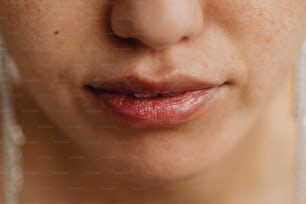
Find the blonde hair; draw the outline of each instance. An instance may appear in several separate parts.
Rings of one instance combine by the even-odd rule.
[[[306,170],[305,166],[306,160],[306,121],[306,40],[305,38],[302,47],[301,54],[299,58],[298,64],[296,67],[296,77],[297,81],[296,90],[296,109],[298,118],[299,132],[298,137],[297,160],[296,165],[297,163],[296,172],[296,192],[295,199],[296,204],[304,204],[305,200],[306,182]]]
[[[21,162],[22,154],[19,146],[25,144],[25,138],[20,127],[15,120],[14,111],[11,99],[11,81],[18,81],[19,76],[15,65],[12,59],[8,55],[3,41],[0,35],[0,71],[1,83],[2,105],[2,125],[4,165],[3,166],[4,178],[3,187],[5,203],[8,204],[18,204],[18,198],[17,193],[22,189],[23,181],[23,176]]]

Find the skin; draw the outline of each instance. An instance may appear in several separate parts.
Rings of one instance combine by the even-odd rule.
[[[28,0],[23,2],[0,0],[0,30],[10,54],[16,62],[20,77],[14,84],[14,93],[20,96],[15,98],[17,120],[21,125],[29,142],[23,146],[24,157],[25,185],[19,199],[29,202],[51,203],[58,202],[85,203],[93,202],[114,203],[126,202],[135,203],[216,203],[220,204],[243,203],[293,203],[294,164],[297,130],[297,119],[294,113],[294,102],[295,86],[294,71],[303,41],[306,37],[306,2],[302,0],[260,0],[256,1],[200,0],[157,0],[135,1],[131,0],[51,1]],[[123,125],[102,111],[89,111],[98,109],[89,98],[89,94],[81,87],[93,76],[106,80],[132,74],[142,77],[149,76],[156,79],[177,74],[200,76],[213,80],[230,82],[206,111],[201,111],[195,119],[178,127],[170,128],[141,129]]]

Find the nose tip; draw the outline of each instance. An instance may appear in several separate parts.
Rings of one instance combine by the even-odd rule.
[[[203,28],[203,16],[201,2],[197,0],[145,0],[141,1],[133,0],[119,0],[112,4],[111,19],[111,24],[114,34],[121,38],[133,38],[151,48],[157,50],[166,48],[174,44],[187,39],[190,39],[199,34]]]

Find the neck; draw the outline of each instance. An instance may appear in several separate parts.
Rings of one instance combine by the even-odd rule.
[[[196,204],[207,203],[229,204],[234,203],[272,203],[271,199],[275,202],[280,199],[278,203],[290,203],[294,197],[291,189],[294,185],[296,137],[297,133],[296,120],[294,114],[294,92],[295,85],[293,74],[275,96],[270,104],[266,106],[257,122],[254,126],[234,150],[207,172],[199,177],[157,189],[139,188],[131,186],[126,186],[104,173],[66,136],[49,121],[29,96],[27,92],[18,86],[14,86],[14,94],[23,94],[23,97],[15,98],[15,105],[17,120],[24,131],[27,141],[23,147],[23,164],[25,180],[24,187],[21,193],[21,200],[34,201],[43,203],[46,199],[56,202],[61,202],[84,203],[90,201],[108,203],[127,202],[136,203],[157,202],[170,204],[180,202]]]

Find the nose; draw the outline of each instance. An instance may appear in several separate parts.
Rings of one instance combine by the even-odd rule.
[[[151,48],[157,50],[166,48],[181,41],[195,37],[203,30],[203,13],[202,0],[115,0],[113,3],[111,13],[111,24],[114,34],[121,38],[133,38]]]

